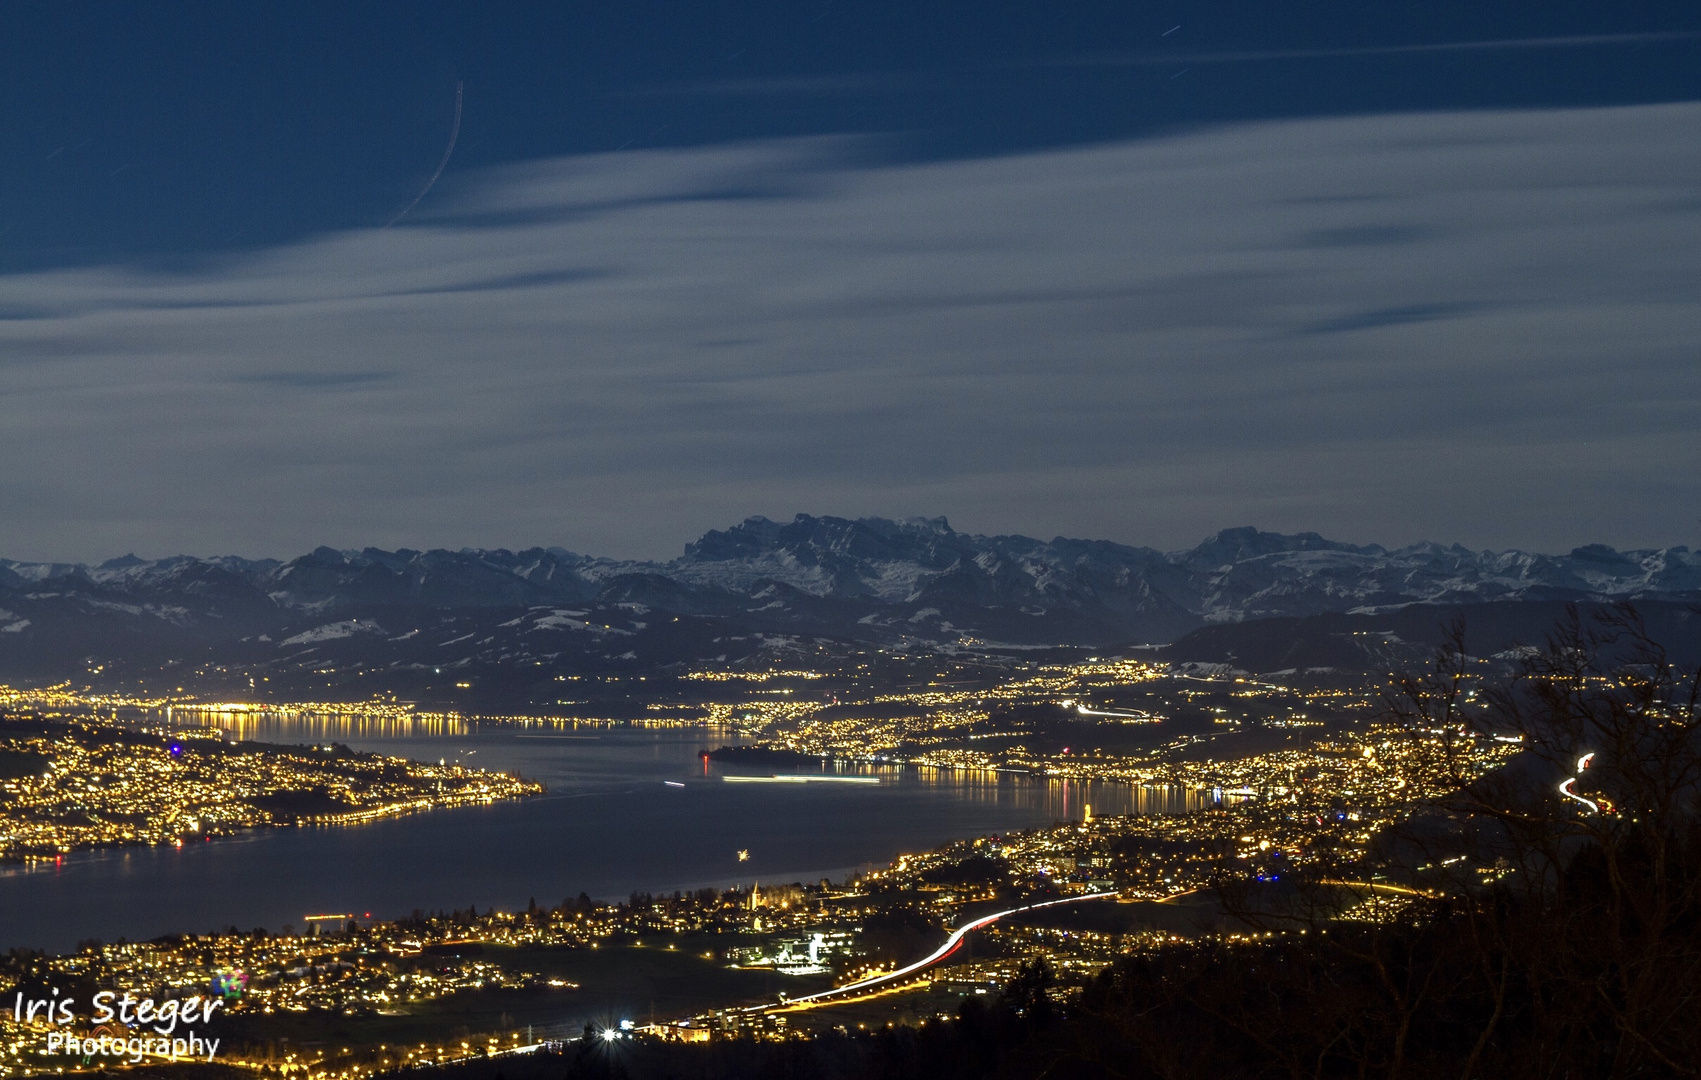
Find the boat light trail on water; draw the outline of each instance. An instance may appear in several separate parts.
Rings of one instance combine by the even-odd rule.
[[[816,775],[782,775],[760,776],[738,776],[728,775],[722,777],[723,781],[735,783],[832,783],[878,784],[882,781],[877,777],[832,776]]]
[[[750,1012],[789,1008],[840,995],[853,995],[903,978],[926,968],[946,958],[958,949],[966,935],[1006,916],[1064,904],[1118,897],[1119,893],[1112,891],[1070,897],[1017,907],[983,916],[952,932],[940,948],[922,959],[891,972],[874,976],[838,987],[775,1004],[750,1007],[743,1011]]]

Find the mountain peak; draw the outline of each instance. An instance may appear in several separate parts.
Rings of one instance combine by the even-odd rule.
[[[1382,553],[1384,549],[1375,546],[1365,547],[1328,540],[1314,532],[1287,534],[1260,531],[1252,525],[1222,530],[1192,549],[1173,556],[1186,565],[1202,568],[1217,567],[1271,555],[1302,551],[1341,551],[1357,553]]]
[[[930,532],[941,536],[954,535],[954,531],[949,524],[947,518],[943,516],[930,518],[917,516],[912,516],[898,519],[893,523],[907,530],[918,532]],[[882,519],[859,519],[859,522],[878,521]]]

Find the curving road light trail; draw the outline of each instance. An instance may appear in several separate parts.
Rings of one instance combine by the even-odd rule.
[[[755,1006],[745,1011],[760,1011],[776,1008],[786,1008],[842,995],[856,995],[902,979],[937,963],[948,957],[958,949],[966,935],[1010,915],[1068,903],[1115,898],[1119,893],[1112,891],[1069,897],[1022,906],[986,915],[952,932],[943,945],[933,953],[911,964],[893,971],[810,995],[788,999],[776,1005]]]
[[[1579,757],[1576,767],[1576,775],[1565,780],[1557,787],[1561,794],[1586,806],[1593,812],[1600,813],[1600,805],[1596,802],[1577,794],[1572,790],[1572,786],[1588,767],[1595,753],[1591,752]]]
[[[1077,705],[1075,709],[1077,715],[1085,717],[1095,716],[1116,718],[1145,723],[1156,723],[1158,719],[1147,714],[1099,710],[1090,709],[1082,705]]]
[[[1115,718],[1137,722],[1148,723],[1154,723],[1162,719],[1143,712],[1109,711],[1092,709],[1072,699],[1064,699],[1059,704],[1066,708],[1072,707],[1077,715],[1085,717],[1097,716]]]

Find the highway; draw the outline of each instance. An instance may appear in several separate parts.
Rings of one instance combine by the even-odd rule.
[[[857,996],[900,981],[946,959],[959,948],[965,936],[1006,916],[1059,905],[1093,900],[1114,899],[1118,894],[1113,891],[1074,896],[1021,906],[983,916],[952,932],[938,949],[922,959],[895,970],[824,991],[771,1004],[751,1007],[745,1012],[758,1012],[815,1003],[826,1004],[828,999]]]
[[[1594,800],[1589,799],[1577,794],[1572,788],[1576,781],[1589,767],[1592,759],[1597,755],[1593,752],[1589,752],[1578,759],[1576,766],[1576,774],[1572,777],[1568,778],[1558,785],[1558,791],[1566,797],[1588,807],[1591,812],[1600,813],[1600,804]]]

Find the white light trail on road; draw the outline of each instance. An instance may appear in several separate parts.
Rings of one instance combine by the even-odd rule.
[[[1596,752],[1590,752],[1578,758],[1576,767],[1577,775],[1566,779],[1557,787],[1561,794],[1586,806],[1593,812],[1599,813],[1600,807],[1598,803],[1575,793],[1571,788],[1574,783],[1589,766]]]
[[[1141,713],[1095,710],[1077,704],[1075,712],[1081,716],[1091,716],[1108,717],[1145,722],[1157,722],[1157,718]]]
[[[833,996],[861,992],[883,984],[893,982],[928,967],[949,955],[958,947],[966,935],[1006,916],[1062,904],[1117,897],[1117,892],[1103,892],[1070,897],[1017,907],[984,916],[952,932],[943,945],[927,957],[896,970],[807,996],[787,1000],[777,1005],[757,1006],[748,1011],[759,1011],[771,1008],[792,1006]]]

